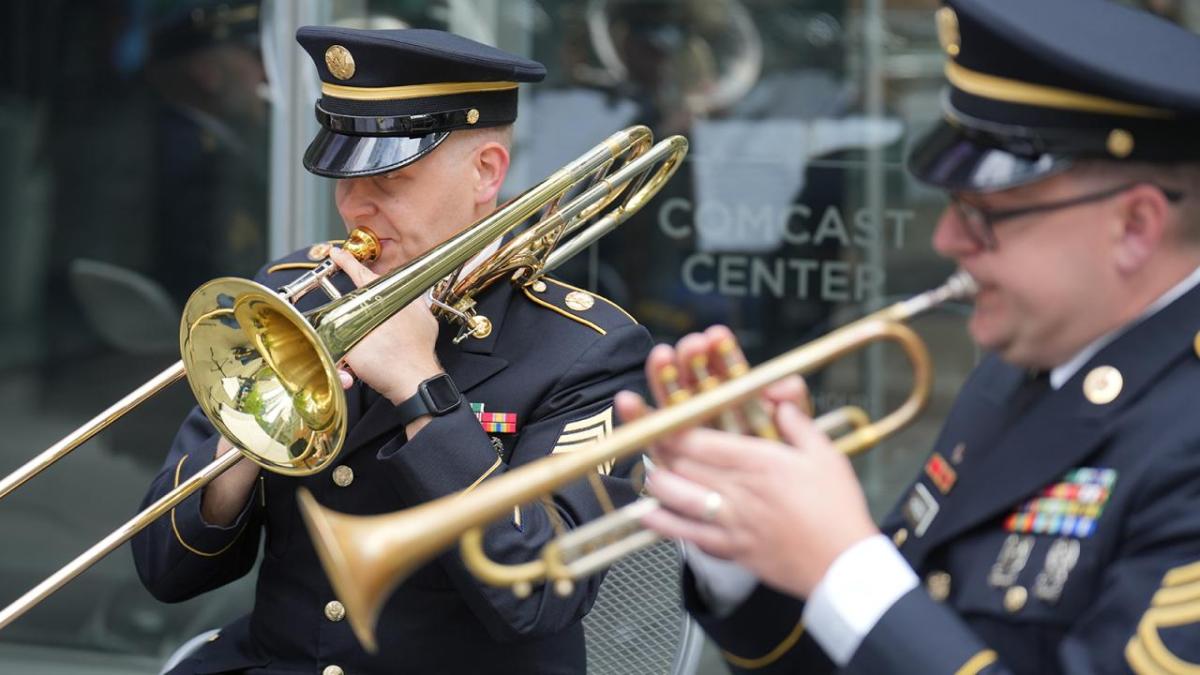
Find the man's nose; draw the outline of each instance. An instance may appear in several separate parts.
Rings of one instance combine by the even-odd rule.
[[[343,218],[351,223],[360,218],[373,216],[378,210],[376,200],[372,197],[371,178],[340,179],[338,192],[337,207]]]
[[[932,245],[939,255],[947,258],[958,259],[979,253],[983,250],[983,246],[971,234],[958,212],[952,205],[948,205],[942,212],[938,220],[933,236]]]

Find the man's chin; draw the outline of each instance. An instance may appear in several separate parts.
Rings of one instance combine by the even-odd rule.
[[[982,349],[986,351],[998,353],[1002,355],[1009,342],[986,315],[981,315],[977,310],[971,317],[968,323],[968,331],[973,341]]]

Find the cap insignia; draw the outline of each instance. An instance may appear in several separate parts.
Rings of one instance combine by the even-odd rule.
[[[1134,147],[1134,137],[1129,131],[1122,129],[1113,129],[1110,133],[1107,139],[1107,149],[1112,156],[1119,158],[1126,158],[1131,154]]]
[[[326,50],[325,55],[325,62],[331,74],[335,77],[342,80],[350,79],[355,74],[355,62],[349,50],[340,45],[333,45]]]
[[[938,38],[942,49],[951,57],[955,57],[960,53],[961,41],[957,16],[953,9],[949,7],[943,7],[935,13]]]

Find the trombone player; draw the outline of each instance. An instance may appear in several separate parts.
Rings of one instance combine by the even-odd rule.
[[[972,338],[990,353],[969,376],[923,469],[880,525],[873,523],[850,465],[794,404],[781,399],[775,415],[786,444],[698,429],[672,437],[658,447],[649,491],[668,508],[644,517],[643,524],[739,565],[719,566],[704,555],[691,563],[686,588],[689,606],[738,672],[985,673],[1070,672],[1184,673],[1200,670],[1200,475],[1200,287],[1200,37],[1150,15],[1102,0],[948,0],[936,15],[949,84],[942,122],[910,154],[909,167],[918,178],[950,193],[932,239],[935,249],[975,277],[980,287],[969,326]],[[731,335],[719,327],[654,350],[646,368],[661,402],[660,368],[714,350]],[[626,419],[646,412],[636,397],[622,394],[617,407]]]
[[[294,498],[303,485],[321,502],[358,514],[390,512],[466,489],[514,467],[605,435],[612,425],[612,396],[621,389],[642,386],[641,366],[650,349],[649,335],[620,308],[591,293],[545,278],[520,289],[501,281],[477,296],[477,308],[491,320],[491,332],[454,344],[455,330],[439,326],[425,302],[413,302],[350,351],[343,379],[350,411],[348,439],[336,467],[299,480],[265,472],[246,458],[138,535],[132,545],[143,584],[161,601],[181,601],[236,579],[254,566],[263,532],[266,540],[253,610],[177,666],[171,673],[277,672],[362,673],[584,673],[582,617],[594,598],[599,579],[580,584],[564,598],[540,588],[524,599],[474,581],[455,556],[446,555],[417,572],[382,610],[378,653],[368,654],[359,647],[301,523]],[[508,167],[518,83],[542,80],[543,65],[449,33],[430,30],[358,30],[309,26],[296,37],[315,62],[323,87],[315,112],[322,126],[303,159],[307,170],[336,180],[336,204],[347,228],[368,227],[382,243],[378,259],[368,266],[323,244],[268,265],[256,278],[268,287],[280,287],[329,254],[346,274],[339,279],[342,293],[403,265],[492,212]],[[486,534],[489,553],[512,562],[530,558],[557,528],[598,516],[601,506],[583,484],[561,491],[543,508],[520,508]],[[145,500],[149,503],[231,447],[196,409],[183,424]],[[599,477],[621,500],[633,497],[625,463]],[[298,307],[306,311],[319,304],[310,293]]]

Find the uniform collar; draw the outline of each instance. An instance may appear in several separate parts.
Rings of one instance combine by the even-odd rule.
[[[904,546],[904,554],[918,569],[930,551],[952,538],[1011,509],[1096,453],[1126,418],[1125,409],[1144,399],[1144,392],[1166,377],[1166,372],[1194,356],[1193,339],[1200,327],[1200,289],[1193,285],[1173,301],[1170,292],[1158,301],[1167,303],[1129,326],[1089,358],[1089,363],[1107,367],[1119,374],[1121,383],[1113,400],[1096,400],[1088,396],[1086,366],[1079,368],[1061,390],[1038,398],[1014,420],[1008,406],[1028,373],[991,355],[972,376],[934,448],[942,457],[952,457],[960,444],[966,453],[952,492],[938,499],[938,514],[923,536]]]
[[[1200,267],[1189,275],[1150,304],[1142,314],[1134,320],[1098,338],[1086,346],[1066,362],[1052,369],[1050,373],[1050,387],[1057,391],[1070,380],[1098,352],[1131,328],[1152,316],[1200,284]]]

